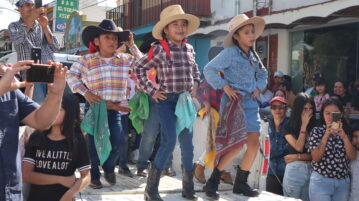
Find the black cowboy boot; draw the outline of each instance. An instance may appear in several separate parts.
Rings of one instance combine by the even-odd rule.
[[[151,164],[150,170],[149,170],[147,182],[144,196],[146,201],[163,201],[160,196],[158,190],[159,182],[161,174],[161,171],[156,168],[154,164]]]
[[[248,185],[247,180],[250,173],[249,171],[245,171],[240,169],[240,167],[238,167],[233,189],[233,193],[238,194],[242,194],[249,197],[255,197],[259,195],[258,191],[254,190]]]
[[[189,200],[197,200],[198,198],[195,194],[194,188],[193,175],[194,177],[193,171],[189,171],[185,170],[182,166],[182,197]]]
[[[223,172],[224,171],[220,171],[216,168],[215,168],[212,173],[210,177],[207,181],[203,189],[204,190],[207,197],[211,200],[219,200],[218,186],[220,182],[220,178]]]

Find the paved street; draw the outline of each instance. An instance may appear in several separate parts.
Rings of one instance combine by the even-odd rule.
[[[102,189],[96,190],[89,188],[89,187],[83,191],[81,196],[83,201],[96,201],[100,200],[109,201],[119,200],[138,201],[144,200],[143,194],[146,182],[146,178],[134,176],[134,178],[131,178],[120,175],[117,174],[117,184],[113,186],[109,186],[103,178],[100,179],[104,186]],[[260,201],[294,201],[297,199],[286,198],[271,193],[265,192],[261,192],[260,196],[256,198],[249,198],[242,196],[232,194],[232,186],[227,184],[221,184],[220,187],[221,198],[220,201]],[[177,172],[177,176],[172,178],[167,176],[162,177],[159,188],[162,198],[166,201],[175,201],[186,200],[181,197],[181,191],[182,185],[180,177],[180,172]],[[195,189],[201,200],[206,201],[205,196],[202,190],[203,185],[195,181]],[[131,171],[135,172],[134,167],[131,167]],[[77,201],[81,200],[79,195]]]

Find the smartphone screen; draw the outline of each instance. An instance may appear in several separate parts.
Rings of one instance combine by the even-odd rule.
[[[339,128],[339,124],[341,117],[341,113],[339,112],[332,112],[332,126],[330,126],[334,129],[338,129]]]
[[[41,48],[31,48],[31,60],[35,61],[33,62],[36,63],[41,63]]]
[[[31,68],[26,71],[26,80],[27,82],[44,83],[53,83],[54,79],[54,75],[55,67],[51,65],[41,64],[30,64]]]
[[[42,0],[35,0],[35,8],[39,8],[43,7],[42,2]]]

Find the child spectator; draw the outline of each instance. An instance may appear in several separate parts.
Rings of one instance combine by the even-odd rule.
[[[327,85],[324,79],[318,79],[315,84],[315,91],[317,95],[315,96],[314,97],[314,101],[316,109],[316,119],[318,120],[320,119],[320,115],[319,114],[321,110],[321,108],[324,102],[330,98],[329,94],[327,92]]]
[[[185,37],[194,32],[199,26],[200,21],[196,16],[185,13],[180,5],[173,5],[164,9],[160,15],[160,20],[154,27],[152,31],[152,36],[160,41],[153,45],[153,49],[145,56],[136,63],[134,70],[137,77],[140,88],[152,97],[156,103],[158,108],[161,128],[162,141],[154,161],[151,166],[149,171],[145,193],[145,200],[162,200],[158,192],[158,188],[161,172],[164,168],[167,161],[170,157],[175,147],[176,141],[176,125],[177,117],[175,113],[178,99],[190,91],[193,98],[196,94],[200,79],[200,74],[195,59],[195,53],[193,47],[185,41]],[[181,149],[182,171],[183,175],[182,182],[182,196],[187,199],[192,200],[197,200],[194,190],[193,175],[194,164],[193,166],[193,146],[192,142],[193,134],[189,129],[185,128],[178,136]],[[156,68],[157,75],[159,86],[157,90],[148,79],[147,73],[151,68]],[[189,96],[187,100],[192,101]]]
[[[23,181],[31,183],[31,186],[28,201],[33,201],[44,200],[48,201],[73,200],[75,194],[81,191],[89,185],[90,181],[90,162],[85,140],[80,128],[80,122],[79,113],[80,115],[79,103],[75,95],[69,94],[65,94],[62,100],[62,107],[59,114],[50,129],[33,133],[26,148],[25,156],[23,160],[22,170],[23,174]],[[80,170],[81,178],[77,179],[74,177],[75,170]]]
[[[104,172],[104,176],[107,182],[111,185],[116,184],[116,177],[114,171],[117,161],[121,158],[127,158],[127,143],[121,122],[121,116],[120,111],[129,112],[129,108],[122,106],[120,102],[127,101],[127,83],[129,76],[129,72],[130,66],[135,62],[135,57],[128,54],[115,53],[119,46],[123,41],[129,48],[130,52],[138,58],[142,57],[142,54],[134,43],[133,39],[133,35],[126,32],[120,32],[113,21],[105,19],[97,26],[89,26],[85,28],[82,34],[83,43],[90,48],[91,53],[82,57],[79,61],[73,64],[67,75],[67,81],[73,92],[77,92],[84,96],[88,104],[98,104],[103,101],[106,101],[107,109],[108,122],[110,133],[110,138],[112,149],[108,157],[102,165]],[[97,189],[102,187],[100,180],[99,161],[98,154],[95,147],[94,135],[87,135],[92,169],[91,170],[91,187]],[[121,168],[129,171],[127,165]]]
[[[336,99],[329,99],[322,105],[321,116],[321,125],[313,128],[310,133],[309,144],[309,150],[311,151],[313,171],[310,178],[309,193],[310,200],[315,201],[345,201],[349,199],[350,183],[350,171],[349,162],[356,159],[356,151],[349,138],[350,134],[350,130],[343,116],[344,112],[343,104]],[[339,113],[341,116],[339,122],[333,122],[333,113]]]

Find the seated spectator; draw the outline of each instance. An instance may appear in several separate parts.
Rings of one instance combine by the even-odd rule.
[[[285,98],[286,96],[286,92],[284,90],[278,89],[275,91],[274,92],[273,97],[280,96]]]
[[[314,96],[314,101],[316,109],[316,119],[319,120],[320,116],[319,114],[322,106],[324,102],[330,98],[329,94],[327,92],[327,87],[326,83],[324,79],[318,79],[315,84],[315,93],[318,94]]]
[[[342,81],[338,81],[334,83],[333,91],[333,95],[336,95],[343,105],[344,106],[348,104],[349,103],[350,105],[351,97],[351,96],[348,92],[346,84]]]
[[[313,171],[310,178],[309,195],[311,201],[345,201],[349,199],[350,179],[350,171],[349,162],[356,159],[356,151],[351,142],[349,137],[350,133],[349,127],[344,119],[342,114],[341,120],[335,124],[332,121],[332,113],[334,112],[343,114],[344,110],[342,104],[337,99],[329,99],[323,104],[321,112],[321,125],[313,128],[310,134],[309,143],[309,150],[311,151]]]
[[[285,91],[287,103],[290,108],[293,108],[294,98],[295,100],[295,94],[291,91],[292,85],[290,81],[288,80],[286,80],[284,81],[279,84],[279,89],[280,89],[284,91]]]
[[[257,101],[259,105],[260,108],[264,108],[270,105],[269,104],[269,103],[273,97],[273,93],[268,87],[266,88],[262,91],[262,92],[258,94]]]
[[[23,177],[23,181],[31,183],[31,186],[28,201],[33,201],[44,200],[48,201],[69,200],[73,200],[76,193],[80,192],[90,184],[90,163],[88,151],[87,151],[85,139],[81,131],[79,113],[80,115],[79,103],[74,95],[68,94],[62,98],[62,107],[59,114],[49,130],[39,131],[31,135],[28,145],[27,145],[22,167]],[[81,178],[76,179],[74,175],[76,169],[80,171]]]
[[[322,74],[320,73],[315,73],[313,76],[312,81],[312,85],[310,86],[314,86],[309,88],[304,92],[307,94],[311,96],[312,97],[314,97],[316,94],[315,87],[317,80],[322,79],[324,79]]]
[[[283,78],[284,74],[280,71],[278,71],[274,73],[274,84],[271,88],[271,91],[276,91],[279,87],[279,83],[283,82]]]
[[[349,201],[358,201],[359,199],[359,125],[357,125],[353,128],[352,137],[352,141],[353,145],[356,149],[356,159],[352,161],[351,162],[350,167],[351,165],[351,181],[350,196]]]
[[[268,175],[266,181],[266,190],[279,195],[283,195],[282,183],[285,170],[286,164],[284,160],[284,156],[288,154],[287,142],[284,137],[285,132],[285,128],[287,127],[289,120],[286,116],[286,111],[287,107],[285,98],[279,96],[275,96],[270,102],[270,111],[272,115],[269,119],[269,129],[268,131],[270,139],[270,149],[271,147],[270,154],[271,152],[270,158]]]
[[[288,150],[289,154],[285,158],[286,163],[287,163],[283,180],[283,192],[285,196],[301,199],[305,201],[309,201],[308,190],[310,174],[311,174],[311,167],[310,163],[311,159],[310,153],[308,151],[308,141],[307,141],[310,131],[314,126],[315,121],[313,117],[315,107],[314,103],[308,94],[303,93],[299,93],[296,97],[294,101],[294,105],[287,129],[286,127],[285,138],[288,143]]]

